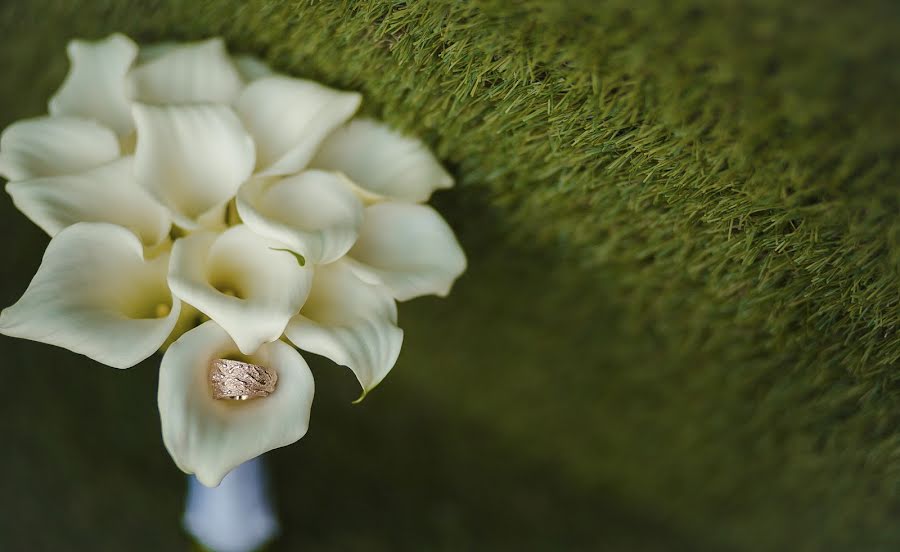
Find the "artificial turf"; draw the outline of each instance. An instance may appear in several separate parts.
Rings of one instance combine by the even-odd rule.
[[[594,502],[617,505],[629,522],[599,524],[614,542],[657,547],[661,535],[688,548],[889,550],[900,547],[900,389],[897,369],[900,362],[900,170],[900,3],[812,1],[398,2],[360,2],[20,0],[0,5],[3,123],[40,112],[65,71],[64,43],[72,37],[98,37],[120,30],[143,42],[223,35],[233,50],[256,53],[283,71],[362,91],[368,111],[428,141],[458,177],[458,188],[436,198],[470,255],[471,268],[450,298],[400,305],[407,340],[396,372],[355,411],[332,406],[312,425],[332,440],[320,446],[341,454],[340,433],[358,417],[382,416],[365,422],[375,451],[387,441],[395,454],[459,458],[469,474],[428,492],[429,462],[403,464],[407,469],[367,466],[407,492],[401,496],[434,508],[407,509],[389,498],[382,528],[321,538],[335,548],[390,543],[402,547],[425,542],[587,546],[603,540],[589,531],[591,513],[608,518],[611,509]],[[4,305],[13,302],[33,273],[43,245],[6,201],[4,254],[17,261],[2,267]],[[464,427],[500,440],[506,464],[465,455]],[[350,496],[350,488],[387,493],[357,468],[345,485],[317,489],[318,495]],[[27,364],[45,362],[40,346],[3,340],[4,351]],[[471,499],[494,483],[515,505],[510,522],[499,505]],[[43,440],[10,426],[3,431],[35,456],[49,452]],[[392,405],[412,418],[423,408],[436,416],[414,425],[389,414]],[[391,527],[389,512],[431,520]],[[28,367],[35,387],[51,384],[41,366]],[[318,477],[330,463],[311,451]],[[304,484],[279,467],[287,488]],[[304,501],[304,494],[285,490],[281,501]],[[157,433],[147,430],[145,449],[159,446]],[[27,408],[25,398],[3,404],[8,411]],[[535,464],[553,475],[526,478]],[[322,440],[314,432],[302,446],[308,451]],[[453,466],[439,462],[438,474],[448,478]],[[522,497],[515,493],[514,475],[522,476]],[[380,450],[374,457],[388,464],[392,456]]]

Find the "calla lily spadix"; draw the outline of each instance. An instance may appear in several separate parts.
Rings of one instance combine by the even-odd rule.
[[[445,296],[466,267],[465,257],[450,227],[436,210],[424,204],[434,191],[451,187],[454,181],[424,144],[373,120],[356,117],[362,96],[276,72],[254,57],[229,55],[221,38],[190,43],[164,43],[141,48],[121,34],[94,42],[74,40],[67,49],[71,70],[48,106],[49,115],[16,122],[0,133],[0,174],[16,207],[51,237],[39,270],[19,301],[0,313],[0,333],[63,347],[115,368],[129,368],[163,349],[158,390],[163,441],[178,467],[214,487],[234,468],[266,451],[298,441],[308,428],[314,383],[302,351],[324,356],[351,369],[366,394],[384,379],[398,359],[403,338],[395,302],[431,294]],[[277,376],[271,392],[222,399],[214,397],[209,370],[216,359],[232,359],[238,366],[261,367]]]

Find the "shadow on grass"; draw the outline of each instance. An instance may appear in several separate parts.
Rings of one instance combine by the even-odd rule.
[[[356,391],[354,381],[332,374],[333,367],[324,367],[315,372],[322,388],[346,386],[347,391],[335,394],[333,389],[320,393],[310,433],[299,446],[288,448],[273,455],[279,501],[287,522],[282,549],[386,550],[559,549],[672,550],[681,548],[674,536],[611,498],[587,489],[579,489],[551,462],[533,462],[512,444],[482,427],[421,401],[409,386],[386,387],[382,395],[363,410],[350,406],[348,399]]]

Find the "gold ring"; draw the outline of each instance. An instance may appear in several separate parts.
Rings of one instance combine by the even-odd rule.
[[[277,375],[273,370],[259,365],[233,360],[218,358],[211,361],[209,380],[214,399],[245,400],[252,398],[265,397],[274,392],[277,379]]]

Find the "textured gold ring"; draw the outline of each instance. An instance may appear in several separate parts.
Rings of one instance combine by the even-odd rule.
[[[210,365],[209,380],[214,399],[239,400],[246,400],[252,398],[265,397],[274,392],[277,379],[275,371],[259,365],[233,360],[218,358],[211,361]]]

